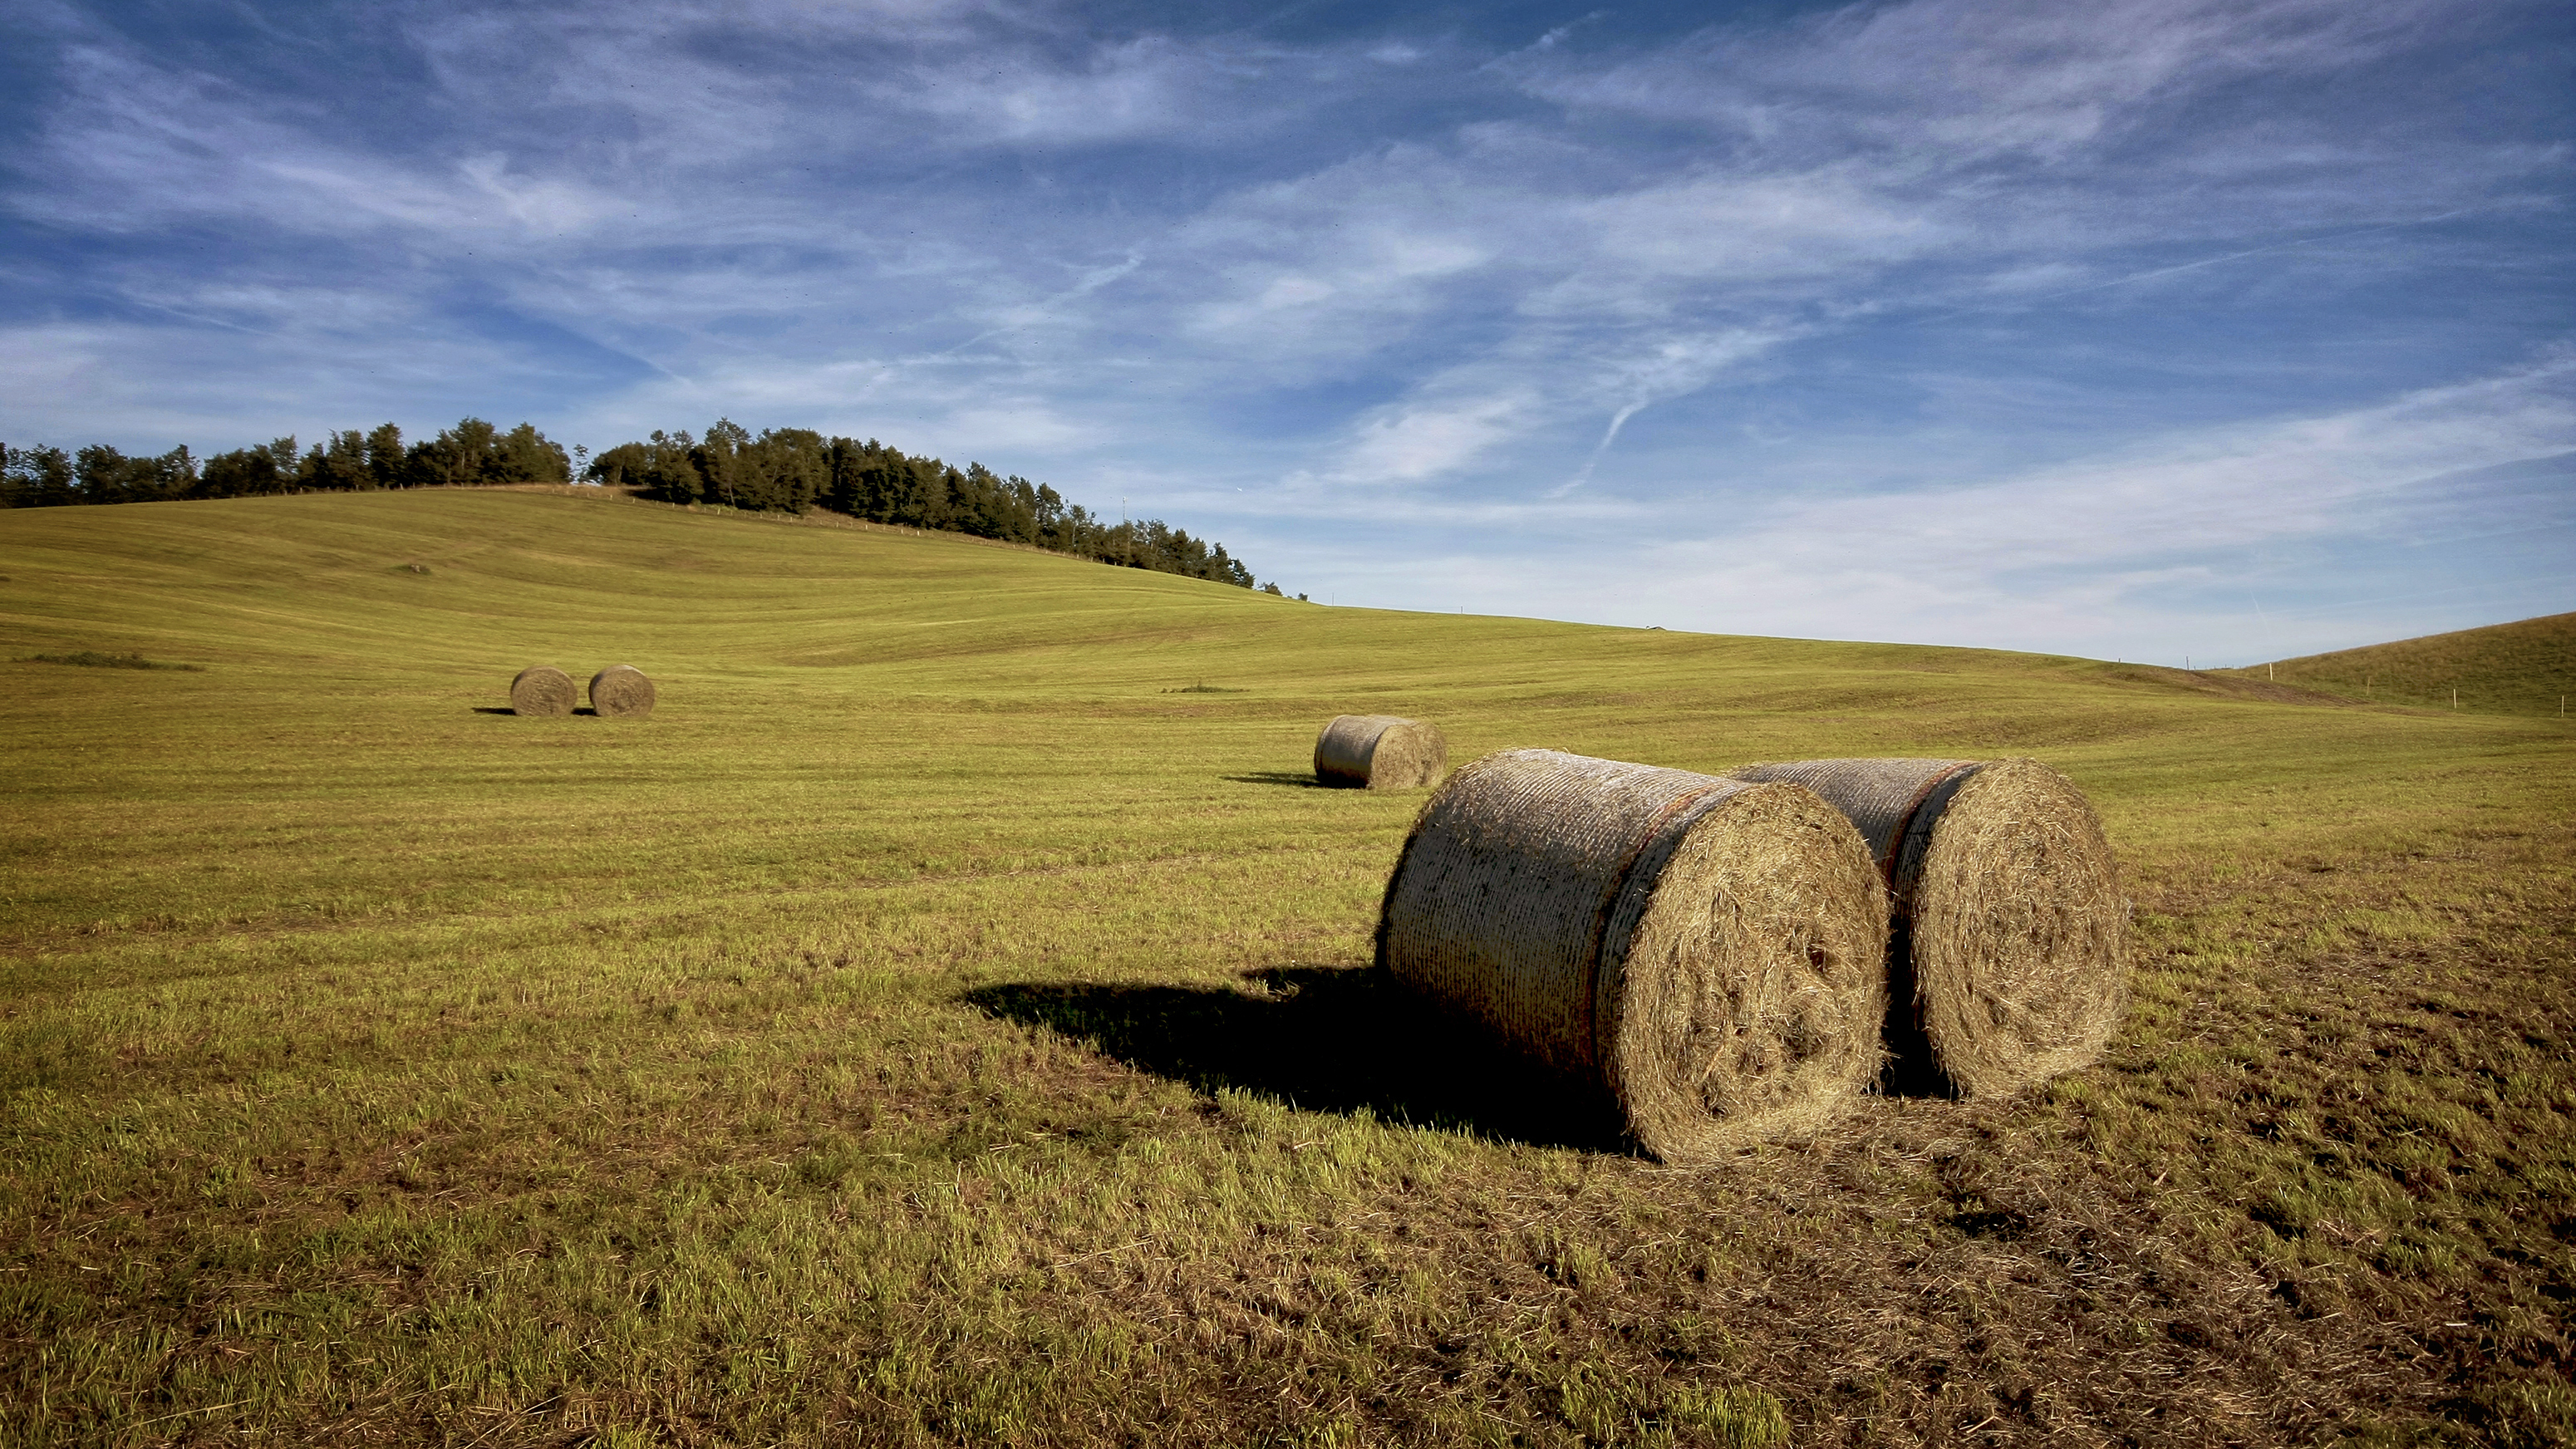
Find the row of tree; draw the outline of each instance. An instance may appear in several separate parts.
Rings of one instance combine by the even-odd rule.
[[[301,452],[293,436],[195,461],[185,445],[158,456],[128,456],[108,445],[91,445],[71,455],[56,447],[0,448],[0,507],[33,507],[255,496],[301,492],[571,481],[572,463],[566,451],[525,422],[505,433],[486,421],[470,417],[429,439],[405,446],[399,428],[389,422],[369,432],[341,431]]]
[[[757,436],[722,418],[697,439],[685,430],[618,445],[587,461],[586,480],[669,502],[797,512],[821,508],[863,519],[1020,543],[1107,563],[1254,588],[1251,569],[1219,545],[1154,520],[1108,522],[1046,487],[971,463],[961,470],[930,456],[915,457],[871,439],[864,443],[802,429],[769,429]],[[105,444],[80,449],[0,447],[0,509],[437,486],[479,486],[572,481],[573,457],[526,422],[507,432],[471,417],[429,439],[407,445],[395,424],[336,433],[302,451],[293,436],[197,461],[184,445],[159,456],[128,456]]]
[[[1046,487],[1017,476],[998,477],[978,462],[959,469],[934,457],[912,456],[874,440],[829,439],[805,429],[769,429],[755,437],[739,425],[720,418],[701,438],[655,431],[647,441],[620,444],[601,453],[586,469],[590,480],[668,502],[801,512],[818,507],[870,521],[944,530],[1033,546],[1110,563],[1253,588],[1254,574],[1223,547],[1156,520],[1108,522]]]

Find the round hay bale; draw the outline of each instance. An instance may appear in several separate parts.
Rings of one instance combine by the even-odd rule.
[[[1535,749],[1489,754],[1459,771],[1426,802],[1388,882],[1378,934],[1378,960],[1395,977],[1606,1106],[1643,1149],[1669,1162],[1695,1162],[1758,1141],[1808,1135],[1830,1120],[1880,1068],[1886,912],[1867,851],[1847,820],[1807,791]]]
[[[1416,789],[1435,783],[1447,769],[1446,743],[1436,726],[1402,717],[1341,715],[1328,722],[1318,736],[1312,760],[1318,782],[1326,786],[1388,790]]]
[[[1897,1085],[1932,1085],[1965,1096],[2003,1095],[2095,1060],[2118,1025],[2125,1009],[2128,909],[2098,816],[2072,782],[2036,760],[1844,759],[1761,765],[1733,772],[1735,779],[1802,784],[1851,817],[1878,863],[1891,903],[1889,1042]]]
[[[656,691],[650,680],[640,671],[628,665],[614,665],[599,671],[590,682],[588,692],[594,714],[600,717],[642,717],[650,714],[656,701]]]
[[[564,716],[573,712],[578,698],[576,686],[567,674],[551,666],[540,665],[524,669],[515,676],[510,687],[510,699],[513,713],[522,716]]]

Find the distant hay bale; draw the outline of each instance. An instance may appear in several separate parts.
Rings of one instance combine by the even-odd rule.
[[[652,682],[640,671],[628,665],[614,665],[595,673],[589,685],[589,696],[594,714],[601,717],[642,717],[650,714],[656,702],[656,692]]]
[[[1880,1066],[1887,914],[1867,850],[1847,820],[1807,791],[1541,750],[1511,750],[1466,765],[1426,802],[1388,882],[1378,934],[1378,960],[1392,975],[1615,1112],[1633,1141],[1666,1162],[1696,1162],[1753,1142],[1809,1135],[1833,1118]]]
[[[1434,725],[1401,717],[1368,715],[1340,715],[1326,724],[1317,739],[1312,763],[1318,782],[1328,786],[1385,790],[1415,789],[1436,783],[1447,768],[1446,741]]]
[[[510,688],[512,711],[519,716],[568,716],[575,707],[578,696],[575,684],[567,674],[551,666],[540,665],[524,669],[515,676]]]
[[[2003,1095],[2095,1060],[2117,1027],[2125,1007],[2128,910],[2098,816],[2070,781],[2036,760],[1843,759],[1761,765],[1733,772],[1735,779],[1803,784],[1851,817],[1879,865],[1891,904],[1889,1040],[1898,1081],[1942,1086],[1963,1096]]]

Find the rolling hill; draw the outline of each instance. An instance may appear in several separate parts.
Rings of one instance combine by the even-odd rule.
[[[2471,712],[2561,716],[2569,695],[2576,695],[2576,612],[2302,657],[2222,673],[2325,691],[2355,701],[2453,708]]]
[[[2314,704],[2165,671],[2027,654],[1702,635],[1326,607],[947,536],[695,511],[586,493],[426,490],[0,513],[0,1424],[22,1444],[271,1439],[467,1443],[1771,1444],[2373,1441],[2537,1444],[2576,1430],[2564,1317],[2576,1196],[2571,755],[2556,719]],[[1318,725],[1344,710],[1432,718],[1459,759],[1526,744],[1709,770],[1769,757],[2035,754],[2072,776],[2100,806],[2136,909],[2133,1006],[2104,1061],[2012,1101],[1863,1098],[1823,1137],[1677,1173],[1567,1128],[1522,1084],[1469,1070],[1367,969],[1377,898],[1420,796],[1313,789],[1306,761]],[[502,710],[515,671],[638,665],[661,691],[650,719],[520,719]],[[138,656],[193,669],[87,668],[37,657]]]

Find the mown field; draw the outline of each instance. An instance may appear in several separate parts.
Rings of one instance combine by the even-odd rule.
[[[2557,719],[2305,702],[2158,670],[2031,655],[1736,638],[1326,608],[957,539],[706,514],[600,497],[458,490],[0,513],[0,659],[134,653],[195,671],[0,662],[0,1437],[23,1445],[401,1441],[455,1444],[2554,1444],[2576,1434],[2568,1308],[2576,1283],[2576,759]],[[2101,806],[2137,909],[2135,1004],[2101,1065],[2002,1104],[1868,1097],[1827,1137],[1688,1172],[1615,1152],[1444,1039],[1365,970],[1377,896],[1418,798],[1309,788],[1313,731],[1336,711],[1417,713],[1447,729],[1454,759],[1529,744],[1708,770],[1762,758],[1878,753],[2038,755]],[[639,665],[662,691],[649,721],[498,714],[517,668]]]

